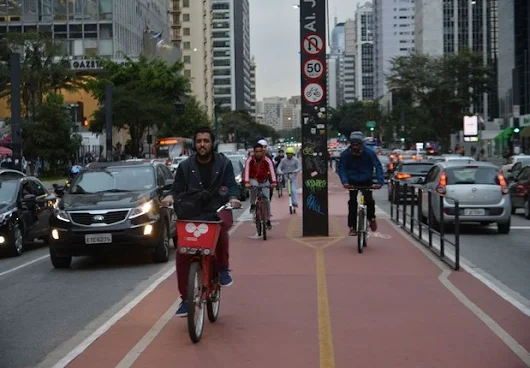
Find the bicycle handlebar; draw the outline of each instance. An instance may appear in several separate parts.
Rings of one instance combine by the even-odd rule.
[[[217,210],[216,212],[218,213],[224,210],[235,210],[242,209],[242,207],[234,208],[229,202],[225,204],[218,209]]]

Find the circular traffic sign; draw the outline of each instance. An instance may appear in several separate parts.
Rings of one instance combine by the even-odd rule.
[[[318,83],[314,82],[306,84],[303,90],[303,96],[305,100],[309,103],[313,104],[317,104],[323,100],[324,96],[324,89],[322,85]]]
[[[316,59],[308,59],[304,64],[303,71],[306,78],[313,79],[317,79],[321,77],[323,75],[324,71],[324,66],[323,64],[320,60]]]
[[[324,42],[322,38],[318,35],[314,34],[310,34],[305,37],[303,41],[303,48],[306,53],[311,55],[315,55],[323,51],[324,47]]]

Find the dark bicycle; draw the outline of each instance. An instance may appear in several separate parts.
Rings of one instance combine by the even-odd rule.
[[[256,188],[257,192],[256,196],[254,220],[256,225],[257,233],[258,236],[262,236],[263,240],[267,240],[267,225],[269,214],[268,210],[268,206],[269,198],[263,193],[263,189],[272,187],[268,186],[252,186],[252,188]]]

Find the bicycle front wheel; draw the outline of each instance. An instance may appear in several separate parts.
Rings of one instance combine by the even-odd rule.
[[[207,308],[207,313],[209,321],[213,323],[217,320],[219,313],[220,309],[221,297],[221,288],[219,278],[219,273],[216,266],[215,261],[212,259],[210,268],[212,272],[211,279],[215,286],[215,291],[212,292],[209,297],[206,304]]]
[[[263,204],[262,205],[261,211],[262,229],[262,234],[263,240],[267,240],[267,227],[268,215],[268,211],[267,204],[265,203]]]
[[[366,245],[366,218],[365,214],[364,209],[360,208],[358,215],[358,232],[357,236],[358,252],[362,253],[364,248]]]
[[[188,328],[190,339],[195,343],[199,342],[202,336],[204,325],[204,304],[202,298],[202,269],[200,261],[193,261],[190,266],[188,281],[187,301],[188,303],[188,314],[187,318],[188,322]]]

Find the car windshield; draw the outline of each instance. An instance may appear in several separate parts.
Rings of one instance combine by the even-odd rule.
[[[404,164],[401,170],[401,172],[413,174],[427,174],[430,169],[431,169],[432,165],[433,164]]]
[[[174,164],[179,164],[186,159],[188,158],[186,157],[181,157],[177,158],[174,158],[173,163]]]
[[[239,163],[232,161],[232,164],[235,176],[238,176],[242,174],[241,165]]]
[[[152,166],[125,166],[121,167],[117,166],[115,167],[108,167],[104,169],[95,171],[86,171],[81,173],[76,179],[71,188],[70,193],[75,194],[87,194],[103,192],[126,192],[151,190],[155,188],[154,172]]]
[[[492,167],[460,167],[458,168],[448,168],[446,171],[447,181],[447,185],[470,184],[482,184],[499,185],[498,173],[496,169]]]
[[[525,166],[526,164],[530,164],[530,157],[526,157],[522,158],[518,158],[517,161],[517,162],[521,162],[522,166]]]
[[[379,160],[380,161],[382,165],[386,165],[390,163],[390,159],[386,156],[378,156]]]
[[[16,197],[18,185],[18,181],[14,180],[11,180],[7,181],[0,181],[0,204],[5,203],[10,203],[14,201]]]

